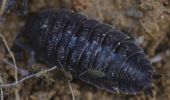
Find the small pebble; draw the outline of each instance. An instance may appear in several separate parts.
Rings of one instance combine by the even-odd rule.
[[[126,15],[130,17],[137,18],[142,18],[143,16],[143,12],[140,11],[133,8],[129,8],[126,12]]]

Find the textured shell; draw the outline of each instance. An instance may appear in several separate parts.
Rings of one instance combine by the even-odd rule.
[[[145,54],[141,48],[127,35],[118,30],[117,30],[106,24],[100,22],[93,19],[89,19],[85,16],[81,14],[72,12],[68,10],[48,10],[40,13],[28,20],[25,26],[21,32],[23,38],[27,41],[26,44],[30,46],[35,52],[36,59],[43,59],[50,65],[57,65],[61,68],[64,68],[65,71],[85,82],[93,85],[97,87],[102,88],[115,93],[120,92],[128,94],[135,94],[140,92],[145,91],[151,94],[152,90],[151,89],[152,80],[153,68],[150,62],[146,59]]]

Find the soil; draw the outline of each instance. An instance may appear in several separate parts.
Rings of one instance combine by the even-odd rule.
[[[144,93],[137,94],[136,96],[130,95],[120,94],[116,94],[110,93],[104,90],[98,89],[77,79],[73,79],[71,83],[74,92],[75,100],[170,100],[170,0],[30,0],[29,5],[29,14],[24,16],[20,16],[15,13],[15,11],[10,12],[4,16],[4,20],[0,22],[0,33],[4,36],[7,41],[8,45],[11,47],[17,34],[20,30],[24,24],[27,18],[33,13],[39,12],[45,9],[55,8],[60,9],[65,8],[75,10],[73,11],[83,13],[90,18],[93,18],[105,23],[109,24],[116,28],[121,30],[134,38],[137,42],[145,51],[148,55],[148,59],[152,61],[156,71],[162,75],[162,78],[154,82],[153,87],[153,97],[146,96]],[[27,80],[22,83],[23,84],[16,87],[18,88],[3,88],[4,100],[12,100],[17,99],[17,95],[20,100],[71,100],[71,93],[66,79],[63,73],[55,70],[45,74],[38,77]],[[9,54],[6,53],[5,47],[2,41],[0,39],[0,83],[7,83],[14,82],[15,76],[14,78],[15,73],[14,69],[8,64],[4,63],[4,59],[9,58]],[[36,64],[32,66],[35,68],[32,72],[36,72],[40,68],[36,66],[43,66],[40,64]],[[17,61],[17,65],[24,66],[25,62]],[[22,67],[28,70],[30,68]]]

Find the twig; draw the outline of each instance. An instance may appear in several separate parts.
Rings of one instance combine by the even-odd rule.
[[[1,94],[0,92],[1,96],[1,100],[5,100],[4,99],[3,89],[1,88],[0,87]],[[0,76],[0,83],[3,84],[3,81],[1,75]]]
[[[9,47],[3,35],[1,33],[0,36],[2,39],[5,45],[13,60],[14,65],[4,60],[4,62],[5,62],[15,68],[15,82],[7,84],[0,84],[0,88],[2,89],[3,88],[16,86],[29,79],[34,77],[38,77],[41,76],[41,75],[51,71],[57,68],[57,66],[55,66],[51,68],[37,72],[37,73],[29,75],[19,80],[18,81],[18,76],[17,78],[19,68],[17,68],[16,63],[16,62],[15,58],[13,54],[9,48]],[[72,87],[69,80],[67,79],[69,86],[72,96],[72,100],[76,100],[75,99]],[[17,88],[15,91],[16,99],[17,100],[19,100],[19,96],[18,92],[19,92]],[[66,73],[64,69],[63,68],[64,73]]]
[[[1,84],[0,87],[3,87],[1,88],[5,87],[4,88],[9,87],[15,86],[22,83],[23,82],[29,79],[34,77],[38,77],[41,76],[41,75],[51,71],[57,68],[57,66],[54,66],[54,67],[44,70],[38,72],[34,74],[32,74],[23,78],[17,81],[19,82],[15,83],[17,82],[6,84]]]
[[[150,31],[147,27],[147,24],[143,23],[141,20],[139,21],[142,26],[145,30],[147,34],[151,36],[154,40],[157,40],[157,36],[156,38],[151,31],[151,29]]]
[[[0,11],[0,16],[2,16],[6,7],[6,5],[8,1],[9,0],[2,0],[2,3]]]
[[[70,80],[67,79],[68,84],[72,95],[72,100],[75,100],[74,93],[71,85]]]
[[[74,94],[72,88],[71,83],[70,85],[70,80],[72,80],[72,75],[71,77],[70,74],[69,74],[65,71],[63,66],[59,61],[59,59],[57,55],[57,60],[59,65],[62,69],[62,70],[64,73],[67,79],[68,84],[72,95],[72,100],[75,100]],[[70,77],[71,79],[69,79]]]
[[[17,84],[18,79],[17,74],[18,76],[17,65],[16,67],[16,62],[15,58],[8,45],[3,35],[1,33],[0,36],[2,39],[6,47],[12,58],[14,64],[15,70],[15,80]]]
[[[18,88],[20,87],[16,86],[17,88],[15,90],[15,100],[20,100],[19,89]]]
[[[15,57],[14,56],[7,43],[5,38],[1,33],[0,36],[2,39],[5,45],[7,50],[11,56],[14,64],[15,72],[15,83],[18,84],[18,75],[17,77],[18,73],[16,63]],[[19,88],[15,89],[15,98],[16,100],[20,100],[19,95],[18,91],[19,93],[18,89]]]
[[[164,37],[165,39],[166,33],[165,33],[161,35],[159,39],[157,39],[149,50],[150,54],[153,55],[154,55],[157,48],[163,41]]]
[[[29,72],[27,70],[17,67],[18,72],[20,73],[22,77],[29,75]],[[15,65],[10,62],[6,59],[3,59],[3,61],[4,63],[9,65],[11,68],[15,68]]]

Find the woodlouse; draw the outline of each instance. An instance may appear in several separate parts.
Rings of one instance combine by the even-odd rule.
[[[30,18],[16,39],[16,45],[23,49],[27,50],[37,59],[42,59],[46,62],[51,66],[57,65],[60,68],[62,68],[68,73],[79,79],[84,81],[97,87],[102,88],[114,93],[121,92],[127,94],[135,94],[143,91],[151,95],[152,95],[152,79],[155,73],[151,63],[147,59],[145,54],[143,51],[129,36],[118,30],[113,28],[109,25],[100,22],[93,19],[89,19],[85,16],[78,13],[74,13],[69,10],[49,10],[40,13]]]

